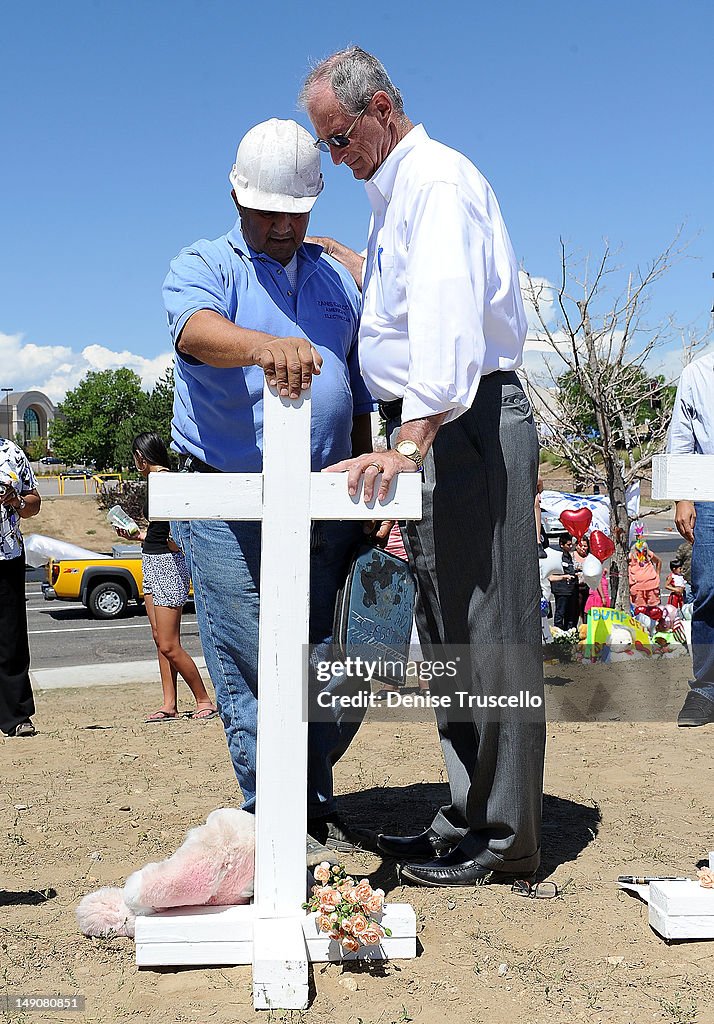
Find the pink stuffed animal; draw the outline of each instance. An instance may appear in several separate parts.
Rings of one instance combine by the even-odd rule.
[[[150,914],[159,909],[205,905],[235,905],[249,902],[253,892],[254,864],[254,816],[242,810],[226,808],[213,811],[203,825],[191,829],[179,849],[164,861],[147,865],[129,877],[123,889],[106,887],[84,897],[77,908],[76,915],[80,929],[86,936],[134,935],[135,917]]]

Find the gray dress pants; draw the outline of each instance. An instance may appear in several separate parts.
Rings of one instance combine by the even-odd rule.
[[[417,626],[425,658],[458,656],[458,679],[432,681],[434,695],[466,691],[474,698],[467,707],[437,708],[436,715],[451,792],[451,803],[437,811],[432,828],[486,868],[528,874],[539,867],[545,730],[538,560],[533,509],[538,469],[538,441],[529,401],[515,372],[497,372],[482,378],[472,409],[441,427],[426,460],[423,475],[423,519],[403,527],[404,542],[418,582]],[[515,696],[524,690],[541,702],[537,709],[483,707],[487,700]],[[393,442],[400,428],[398,419],[387,423],[387,437]]]

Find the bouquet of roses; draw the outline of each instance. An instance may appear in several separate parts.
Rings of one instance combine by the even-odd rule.
[[[329,937],[338,941],[344,952],[357,952],[360,947],[379,944],[383,937],[392,935],[390,930],[380,925],[373,915],[381,916],[384,905],[384,890],[372,888],[367,879],[356,880],[347,874],[343,866],[322,862],[313,870],[317,884],[313,886],[311,899],[302,907],[317,913],[316,923],[320,931],[328,933]]]

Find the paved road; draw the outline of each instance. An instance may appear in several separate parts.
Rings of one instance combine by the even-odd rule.
[[[93,619],[80,603],[43,601],[39,582],[29,582],[26,586],[29,635],[33,670],[103,663],[121,663],[155,659],[156,651],[147,617],[143,609],[131,604],[126,616],[117,620],[103,621]],[[187,651],[196,658],[202,654],[195,613],[185,609],[182,627],[182,642]]]

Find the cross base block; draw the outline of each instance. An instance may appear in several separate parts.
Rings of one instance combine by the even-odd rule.
[[[183,908],[159,912],[136,920],[136,962],[139,967],[166,966],[199,966],[252,964],[254,960],[254,935],[269,922],[257,919],[253,904],[244,906]],[[379,946],[363,946],[357,953],[342,955],[339,944],[317,929],[315,913],[299,918],[307,953],[307,960],[311,962],[345,962],[354,960],[410,959],[416,957],[416,915],[410,904],[386,904],[380,923],[392,932]],[[291,930],[291,921],[277,920],[278,929]]]

